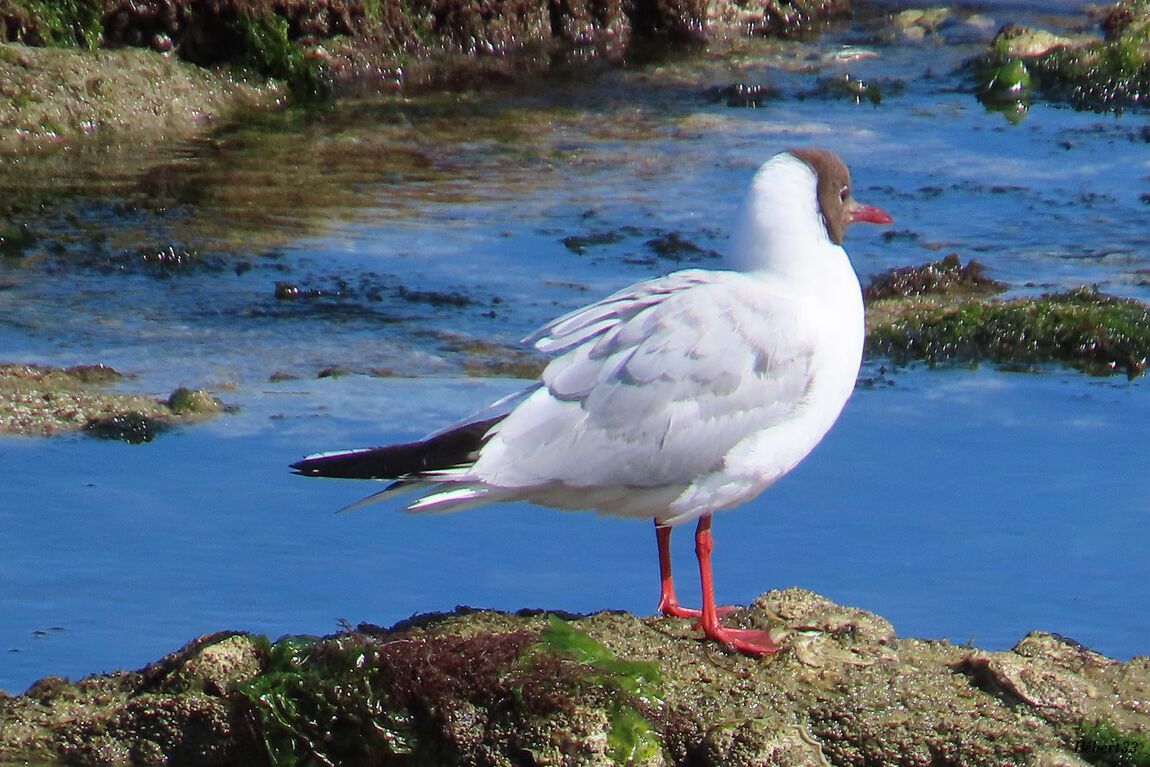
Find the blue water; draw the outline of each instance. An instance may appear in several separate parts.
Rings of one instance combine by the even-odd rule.
[[[441,94],[357,102],[326,113],[248,127],[122,176],[38,227],[49,233],[20,259],[0,260],[0,348],[4,359],[62,364],[102,362],[137,375],[123,387],[163,396],[179,385],[207,386],[240,411],[136,447],[81,438],[0,438],[0,689],[18,691],[46,673],[71,676],[142,665],[201,633],[232,627],[271,634],[331,632],[342,619],[387,624],[414,613],[457,605],[651,612],[658,587],[650,525],[513,505],[448,516],[410,516],[385,506],[337,516],[332,511],[374,489],[371,484],[294,478],[285,466],[306,452],[417,437],[511,390],[522,382],[466,378],[454,340],[510,344],[550,317],[633,281],[692,264],[657,258],[645,242],[671,231],[706,249],[724,249],[729,218],[754,167],[781,146],[834,145],[854,170],[857,196],[894,214],[893,237],[876,228],[852,227],[847,246],[862,276],[956,252],[1025,293],[1094,284],[1111,292],[1150,300],[1150,229],[1145,224],[1150,158],[1142,114],[1096,115],[1036,103],[1019,126],[985,110],[965,91],[955,67],[978,46],[944,39],[918,45],[873,43],[865,17],[804,48],[758,42],[739,52],[496,89],[489,94]],[[716,577],[721,600],[741,604],[770,588],[798,585],[887,616],[899,633],[1006,648],[1032,628],[1064,633],[1117,658],[1147,653],[1150,505],[1145,493],[1147,384],[1057,371],[1023,375],[976,370],[899,370],[858,391],[831,435],[802,466],[757,501],[716,519]],[[844,72],[905,82],[877,107],[811,96],[815,78]],[[163,276],[116,260],[126,252],[171,244],[194,248],[219,266]],[[775,86],[785,95],[759,109],[734,109],[707,97],[710,88],[741,81]],[[680,532],[675,548],[684,600],[695,600],[690,535]],[[330,293],[320,301],[276,301],[273,285],[282,279]],[[397,287],[466,296],[462,306],[407,301]],[[880,55],[847,64],[825,63],[844,44],[864,45]],[[395,377],[315,378],[321,368],[394,372]],[[614,233],[616,240],[574,252],[563,239]],[[151,198],[164,212],[115,205]],[[295,382],[266,383],[277,370],[300,376]]]

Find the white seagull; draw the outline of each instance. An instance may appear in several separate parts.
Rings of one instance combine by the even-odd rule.
[[[863,347],[864,312],[859,281],[840,243],[850,222],[891,223],[883,210],[853,201],[848,169],[835,154],[822,149],[797,149],[775,155],[756,172],[740,213],[726,270],[688,269],[636,284],[552,321],[525,340],[552,357],[538,382],[469,418],[416,442],[309,456],[291,466],[302,475],[396,480],[388,488],[354,505],[370,502],[396,488],[415,488],[423,494],[406,507],[411,511],[451,511],[504,500],[655,520],[661,582],[659,609],[664,615],[695,618],[706,637],[747,654],[762,655],[779,650],[766,631],[724,628],[714,597],[710,565],[712,513],[750,501],[795,466],[827,433],[854,389]],[[672,527],[696,519],[696,550],[702,583],[702,610],[681,608],[674,593],[669,546]]]

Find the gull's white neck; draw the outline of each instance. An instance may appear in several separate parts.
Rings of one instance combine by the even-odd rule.
[[[756,175],[738,216],[729,259],[731,268],[743,271],[768,273],[785,280],[797,290],[822,293],[828,283],[840,283],[844,280],[859,284],[844,250],[829,239],[819,206],[816,174],[806,163],[788,154],[781,154],[764,164]]]

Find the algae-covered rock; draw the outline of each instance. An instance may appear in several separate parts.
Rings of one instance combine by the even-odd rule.
[[[998,32],[987,54],[974,65],[979,98],[991,106],[1002,106],[1012,98],[1025,99],[1031,87],[1045,98],[1066,101],[1079,108],[1114,109],[1145,103],[1150,93],[1150,2],[1146,0],[1120,0],[1107,10],[1101,24],[1106,37],[1083,35],[1071,37],[1054,34],[1044,30],[1007,24]]]
[[[956,302],[900,302],[897,312],[885,312],[886,321],[876,321],[867,337],[868,352],[903,361],[919,359],[931,364],[988,361],[1014,366],[1053,363],[1064,364],[1095,376],[1123,373],[1132,378],[1142,374],[1150,357],[1150,312],[1142,302],[1106,295],[1085,287],[1074,291],[1001,301],[972,300]]]
[[[146,670],[88,677],[74,684],[54,676],[38,682],[17,699],[0,696],[0,763],[23,761],[39,764],[62,763],[77,765],[147,765],[180,764],[194,767],[258,763],[264,752],[253,743],[230,700],[215,693],[191,689],[178,692],[162,690],[158,678]],[[196,652],[185,653],[188,664],[194,663]],[[188,647],[201,647],[204,643],[198,640]]]
[[[1141,374],[1150,359],[1150,308],[1138,301],[1108,295],[1086,288],[1041,296],[997,300],[986,296],[1002,291],[1006,286],[986,276],[976,261],[963,267],[955,255],[941,261],[890,271],[875,278],[863,291],[867,301],[867,353],[889,357],[899,363],[917,359],[932,364],[966,364],[983,360],[1016,367],[1052,363],[1063,364],[1096,376],[1123,373],[1132,378]]]
[[[468,610],[419,616],[387,629],[365,625],[325,638],[289,637],[275,642],[231,631],[203,637],[139,672],[93,677],[75,683],[48,677],[15,699],[0,696],[0,762],[25,759],[83,764],[233,764],[518,765],[887,765],[1080,765],[1084,763],[1143,764],[1138,761],[1098,762],[1104,752],[1140,760],[1150,727],[1150,657],[1118,663],[1056,635],[1031,633],[1009,652],[991,652],[934,641],[898,638],[888,621],[804,590],[771,591],[726,618],[733,625],[767,627],[781,640],[782,652],[762,659],[727,653],[683,620],[606,612],[582,617]]]
[[[863,292],[865,301],[871,302],[886,298],[922,296],[927,294],[940,295],[985,295],[1003,292],[1007,286],[986,274],[983,265],[974,259],[963,265],[958,255],[952,252],[941,260],[920,265],[891,269],[870,279]]]
[[[241,109],[276,103],[281,87],[251,82],[225,72],[205,69],[149,52],[134,50],[106,50],[86,51],[0,43],[0,152],[9,153],[73,140],[97,133],[110,139],[132,135],[147,142],[171,136],[180,137],[220,122]]]
[[[67,368],[0,363],[0,434],[46,435],[83,430],[94,437],[138,443],[151,441],[160,433],[176,424],[205,418],[220,412],[222,405],[203,390],[178,389],[165,403],[145,395],[120,393],[106,387],[123,377],[120,373],[105,365],[78,365]]]
[[[219,413],[223,408],[223,403],[209,393],[201,389],[192,390],[186,387],[178,387],[169,397],[166,404],[173,414],[180,416],[190,416],[194,415],[203,416]]]

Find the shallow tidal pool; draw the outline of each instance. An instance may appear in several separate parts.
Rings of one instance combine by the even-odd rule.
[[[914,42],[890,32],[877,7],[805,44],[748,41],[730,49],[626,66],[557,67],[547,75],[483,90],[360,99],[309,112],[263,116],[194,144],[145,152],[93,147],[0,167],[3,223],[17,245],[0,250],[0,355],[9,362],[104,363],[136,376],[122,387],[163,396],[177,386],[207,387],[237,411],[137,446],[73,436],[44,439],[0,437],[0,689],[18,693],[36,678],[138,667],[202,633],[227,628],[282,634],[332,632],[341,620],[381,624],[457,605],[652,612],[658,590],[650,525],[512,505],[447,516],[401,515],[394,502],[338,516],[332,512],[378,486],[291,476],[286,465],[307,452],[416,438],[524,384],[508,376],[531,367],[514,343],[548,318],[634,281],[688,266],[721,267],[731,214],[756,166],[779,149],[805,144],[835,148],[853,169],[857,196],[894,214],[892,228],[852,227],[846,245],[861,277],[957,252],[1024,294],[1091,285],[1121,295],[1150,300],[1150,150],[1143,113],[1099,115],[1036,102],[1016,125],[976,102],[962,68],[1002,22],[1035,21],[1062,30],[1083,20],[998,3]],[[1147,653],[1150,503],[1145,492],[1149,406],[1146,379],[1092,378],[1064,370],[896,369],[871,359],[839,424],[806,462],[757,501],[716,518],[716,579],[720,600],[742,604],[771,588],[801,586],[890,618],[898,633],[1006,649],[1031,628],[1057,632],[1118,658]],[[857,103],[829,86],[845,74],[879,84],[882,101]],[[689,532],[683,530],[675,549],[684,601],[697,599]],[[726,93],[739,82],[774,93],[755,108],[729,105]]]

